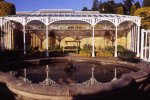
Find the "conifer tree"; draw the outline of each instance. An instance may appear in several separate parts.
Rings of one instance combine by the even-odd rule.
[[[93,11],[99,11],[99,4],[100,4],[98,0],[93,0],[92,12]]]
[[[150,7],[150,0],[143,0],[143,7]]]
[[[125,6],[125,14],[130,14],[130,10],[133,4],[134,0],[123,0],[123,2]]]
[[[140,2],[138,1],[135,3],[134,4],[136,7],[136,9],[141,8]]]

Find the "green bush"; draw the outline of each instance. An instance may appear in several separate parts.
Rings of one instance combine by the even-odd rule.
[[[43,54],[39,51],[39,47],[37,45],[36,47],[28,46],[26,50],[26,55],[24,56],[29,57],[41,57],[42,55]]]
[[[86,52],[92,52],[92,46],[88,44],[86,44],[83,46],[83,50]]]
[[[135,52],[129,50],[125,50],[125,51],[121,53],[117,56],[119,56],[119,58],[126,60],[127,59],[131,59],[135,58],[136,54]]]
[[[63,50],[63,48],[61,48],[57,45],[53,46],[50,46],[49,48],[49,52],[62,52]]]
[[[105,50],[112,53],[113,55],[115,51],[115,46],[108,46],[110,47],[106,47]],[[125,51],[125,48],[123,46],[119,45],[117,47],[117,53],[119,54]]]
[[[5,62],[6,61],[7,62],[8,61],[21,60],[23,56],[23,55],[22,51],[16,50],[3,50],[5,51],[0,51],[0,62]]]

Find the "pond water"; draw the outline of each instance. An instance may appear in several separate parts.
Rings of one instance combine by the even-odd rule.
[[[94,68],[94,77],[98,82],[105,83],[110,82],[115,76],[115,69],[116,71],[116,78],[120,78],[122,74],[124,74],[134,72],[138,70],[132,67],[134,66],[129,66],[121,64],[113,64],[96,62],[88,61],[71,61],[72,67],[76,68],[75,69],[75,70],[68,72],[66,70],[66,66],[67,66],[69,61],[67,60],[63,60],[59,61],[55,60],[53,61],[51,61],[48,65],[34,66],[29,66],[26,70],[26,76],[28,80],[32,81],[32,83],[39,83],[45,80],[46,79],[47,71],[49,74],[49,78],[56,82],[60,84],[68,84],[71,82],[77,83],[81,83],[86,81],[90,79],[92,76],[92,70],[90,69]],[[19,77],[24,77],[24,69],[17,69],[17,72],[16,77],[21,78]]]

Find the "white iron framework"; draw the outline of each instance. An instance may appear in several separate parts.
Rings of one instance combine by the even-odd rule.
[[[140,40],[140,34],[141,18],[136,16],[119,15],[115,14],[99,14],[99,12],[89,11],[80,11],[66,10],[68,9],[61,10],[57,9],[53,10],[44,9],[42,10],[37,11],[33,12],[19,12],[15,15],[0,17],[0,23],[1,35],[4,33],[2,32],[6,33],[12,31],[15,26],[14,27],[14,22],[20,23],[23,27],[22,32],[23,30],[24,36],[23,34],[24,48],[24,54],[26,54],[26,41],[25,37],[26,31],[25,26],[30,22],[34,20],[37,20],[43,23],[45,23],[44,24],[46,28],[45,33],[46,31],[46,39],[47,37],[48,38],[49,26],[53,23],[59,21],[65,21],[63,20],[70,21],[82,21],[86,23],[89,23],[92,27],[92,38],[93,36],[91,43],[92,41],[93,46],[92,55],[92,57],[95,57],[95,53],[94,55],[95,49],[94,47],[95,43],[95,39],[94,41],[95,33],[95,28],[94,28],[98,23],[103,21],[107,21],[113,24],[115,28],[115,40],[116,38],[115,45],[115,57],[117,57],[117,45],[118,29],[120,24],[127,21],[130,22],[134,23],[134,26],[131,27],[131,36],[130,40],[131,44],[130,45],[132,50],[136,52],[138,57],[140,54],[139,46]],[[6,37],[3,38],[5,39],[1,39],[1,43],[3,43],[4,47],[10,48],[11,50],[11,34],[10,34]],[[46,56],[50,56],[48,54],[48,39],[47,39],[46,46]]]
[[[148,30],[142,29],[141,36],[141,60],[142,58],[145,62],[146,61],[150,62],[150,30]]]

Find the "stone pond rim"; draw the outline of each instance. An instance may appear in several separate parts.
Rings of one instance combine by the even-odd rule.
[[[128,74],[126,74],[122,75],[122,77],[115,81],[96,85],[85,86],[67,85],[46,86],[46,85],[35,84],[27,83],[21,80],[19,80],[13,75],[8,73],[0,72],[0,82],[6,83],[7,87],[14,93],[17,94],[18,97],[34,99],[41,100],[39,99],[44,99],[63,100],[73,100],[79,97],[90,96],[96,96],[97,93],[99,97],[100,97],[104,95],[104,93],[107,94],[111,94],[115,93],[116,90],[122,92],[126,89],[130,87],[134,84],[138,84],[138,83],[142,82],[148,78],[150,74],[150,68],[148,67],[144,67],[138,66],[135,64],[119,61],[115,62],[117,61],[110,60],[112,61],[106,60],[102,60],[90,58],[82,58],[82,60],[101,61],[101,62],[114,63],[125,64],[134,66],[141,69],[137,72],[135,72]],[[47,59],[29,60],[17,62],[15,62],[20,64],[26,63],[30,64],[35,65],[42,63],[46,63],[46,62],[51,60],[52,59],[61,59],[59,58],[45,58]],[[0,66],[5,66],[9,64],[4,64]],[[16,63],[14,62],[13,62],[14,65]],[[66,59],[65,57],[64,59]]]

